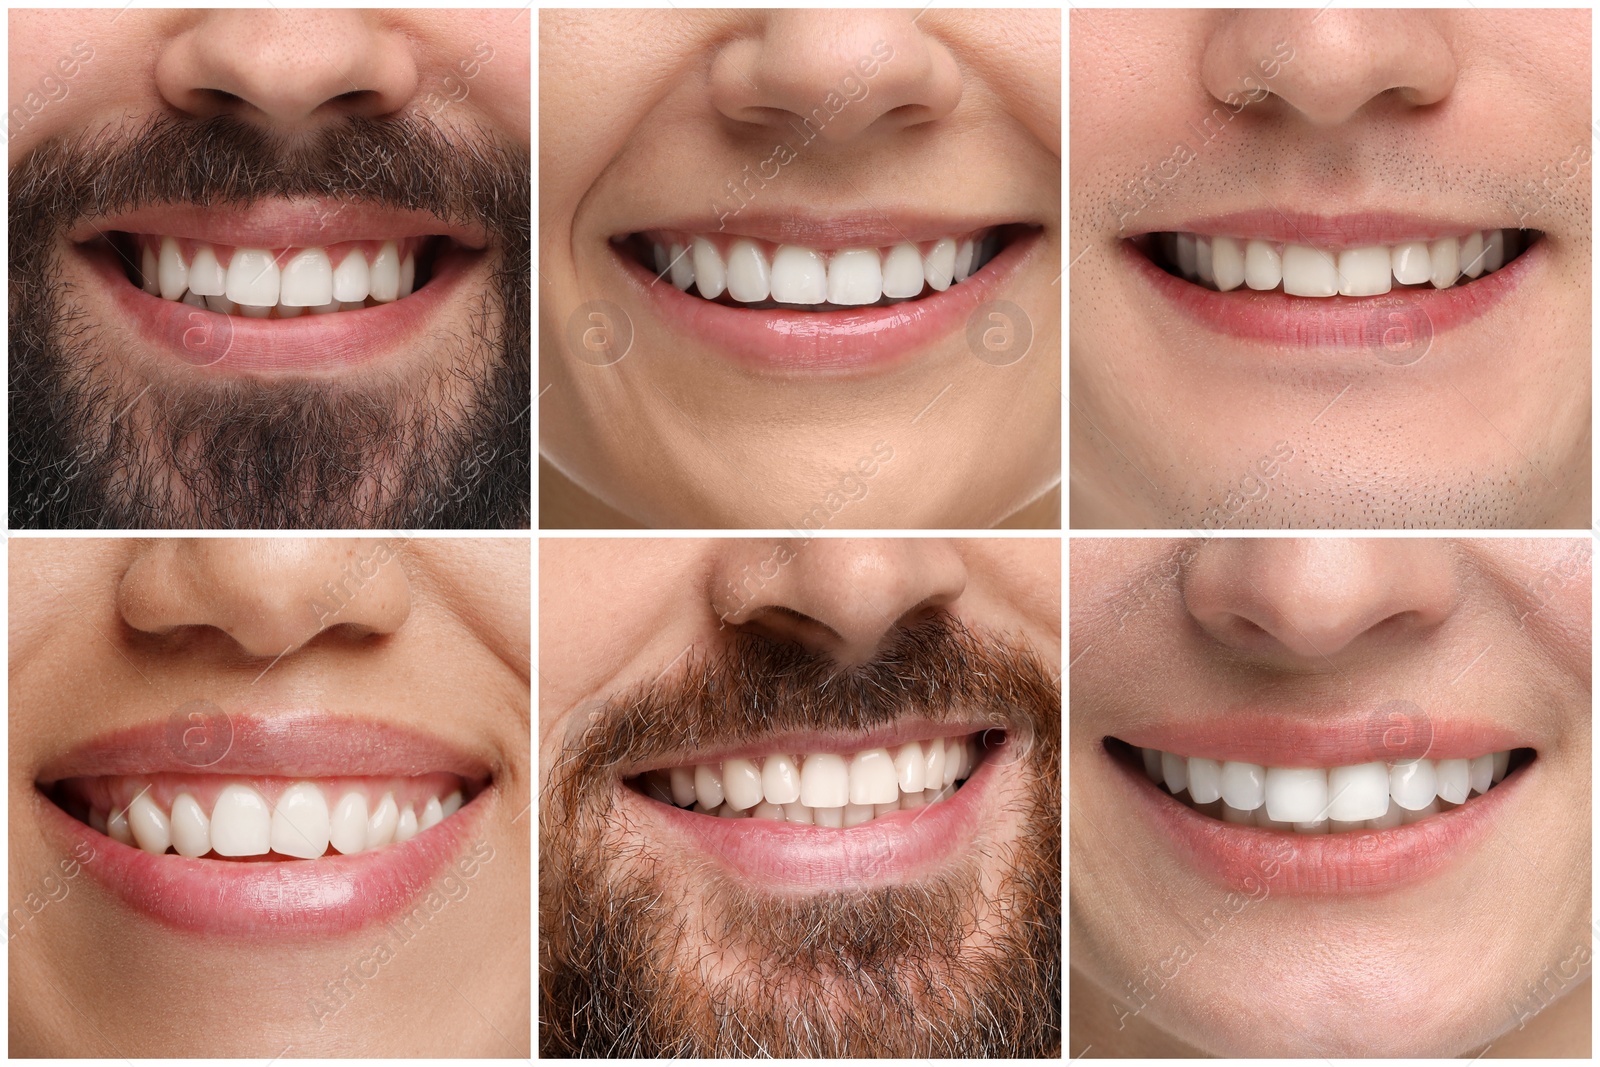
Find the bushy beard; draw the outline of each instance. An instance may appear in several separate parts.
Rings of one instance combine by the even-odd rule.
[[[941,616],[901,635],[870,664],[843,670],[794,647],[743,635],[724,655],[693,664],[673,681],[654,683],[591,712],[592,725],[564,751],[540,799],[541,1054],[545,1056],[1042,1057],[1059,1055],[1061,1006],[1060,700],[1054,677],[1030,651],[978,636]],[[975,712],[1005,730],[1026,799],[1008,812],[1019,829],[1009,841],[980,836],[970,856],[915,882],[798,897],[761,893],[725,874],[695,866],[693,887],[648,856],[627,854],[613,839],[615,777],[607,769],[622,761],[790,729],[866,729],[892,722],[910,708],[937,721],[969,721]]]
[[[412,113],[397,120],[350,119],[292,147],[237,119],[157,120],[138,130],[44,143],[12,170],[10,196],[10,526],[18,528],[525,528],[530,519],[531,427],[529,164],[526,149],[502,145],[485,132],[472,135],[470,144]],[[232,379],[175,387],[151,381],[115,350],[63,280],[59,252],[66,233],[85,218],[163,202],[235,209],[266,197],[323,197],[431,212],[449,222],[466,221],[487,229],[495,254],[489,291],[473,296],[468,331],[426,336],[425,370],[363,375],[360,382]]]

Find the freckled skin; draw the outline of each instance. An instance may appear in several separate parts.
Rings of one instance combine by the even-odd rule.
[[[1071,368],[1072,525],[1081,528],[1572,528],[1589,524],[1591,237],[1588,104],[1590,16],[1585,12],[1322,12],[1085,12],[1072,15]],[[1436,335],[1420,361],[1396,366],[1371,356],[1286,349],[1215,333],[1181,317],[1118,259],[1120,233],[1161,231],[1202,216],[1270,207],[1335,214],[1382,210],[1462,220],[1462,229],[1523,225],[1545,231],[1545,264],[1487,315]],[[1258,460],[1282,442],[1295,454],[1246,507],[1229,503]],[[1248,73],[1266,92],[1225,122],[1206,120]],[[1294,55],[1267,78],[1259,64],[1285,51]]]

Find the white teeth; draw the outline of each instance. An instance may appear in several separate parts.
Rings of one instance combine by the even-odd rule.
[[[778,754],[766,758],[762,771],[762,786],[765,799],[773,804],[784,805],[795,804],[800,798],[800,773],[794,761],[786,755]],[[683,807],[684,801],[678,799],[675,792],[674,800]]]
[[[713,808],[722,803],[724,796],[720,766],[703,764],[695,767],[695,785],[697,801]]]
[[[882,262],[876,249],[853,249],[836,252],[827,264],[827,302],[843,306],[856,306],[875,303],[884,295]]]
[[[957,283],[963,282],[968,278],[975,268],[976,249],[971,238],[961,241],[956,255],[953,272],[953,280]]]
[[[850,787],[850,804],[855,805],[876,805],[898,800],[900,790],[897,773],[894,762],[888,751],[880,748],[861,752],[854,756],[849,765]]]
[[[695,282],[695,272],[692,256],[684,246],[674,243],[669,248],[669,275],[672,285],[685,292]]]
[[[1427,242],[1416,241],[1403,243],[1395,246],[1390,255],[1391,262],[1390,267],[1395,282],[1406,285],[1429,283],[1432,273],[1431,259]]]
[[[784,807],[769,802],[763,801],[750,810],[750,817],[754,819],[763,819],[775,821],[786,821]]]
[[[156,252],[148,246],[142,248],[141,256],[140,269],[143,290],[152,295],[160,295],[159,274],[159,262]]]
[[[367,828],[366,849],[371,849],[387,845],[393,842],[399,819],[399,810],[392,793],[386,793],[368,819]]]
[[[827,298],[827,274],[826,265],[821,255],[811,249],[784,244],[778,248],[773,258],[771,272],[771,297],[775,302],[809,305],[823,303]]]
[[[267,854],[271,846],[272,813],[263,797],[252,787],[236,784],[225,787],[213,807],[211,818],[212,849],[220,855],[233,857]]]
[[[1307,297],[1329,297],[1339,293],[1339,275],[1337,266],[1328,253],[1309,246],[1291,244],[1285,246],[1282,257],[1283,291],[1289,295]]]
[[[413,806],[407,805],[401,812],[396,826],[394,840],[396,844],[405,842],[414,836],[419,830],[419,824]]]
[[[656,273],[658,277],[666,274],[669,268],[670,260],[666,248],[662,245],[657,243],[652,245],[653,260]]]
[[[1163,779],[1169,790],[1175,794],[1187,788],[1187,765],[1186,760],[1173,754],[1163,752],[1161,758]]]
[[[1386,294],[1391,290],[1392,274],[1392,255],[1389,249],[1383,246],[1364,247],[1341,251],[1338,258],[1339,292],[1345,296],[1370,296]]]
[[[211,246],[200,246],[188,268],[188,287],[190,292],[196,295],[206,297],[223,296],[226,286],[226,272],[217,259]]]
[[[928,285],[937,291],[945,291],[953,282],[958,249],[955,240],[948,238],[938,240],[929,251],[925,260],[924,275]]]
[[[1505,776],[1508,769],[1509,751],[1493,753],[1492,780],[1497,785]]]
[[[333,299],[333,269],[326,253],[318,247],[299,252],[285,264],[282,270],[279,302],[283,305],[301,308],[325,305]]]
[[[1200,281],[1208,285],[1215,285],[1213,252],[1210,239],[1204,236],[1196,236],[1196,271]]]
[[[1453,285],[1459,275],[1459,261],[1458,240],[1454,236],[1437,240],[1432,243],[1429,251],[1432,270],[1431,284],[1439,290]]]
[[[174,799],[170,819],[172,845],[179,855],[190,858],[199,857],[211,850],[210,819],[196,799],[187,793],[179,795]]]
[[[398,296],[402,298],[411,295],[414,290],[416,267],[414,253],[408,253],[401,261]]]
[[[845,806],[843,810],[842,827],[846,829],[865,824],[874,818],[874,806],[850,804]]]
[[[723,762],[721,774],[721,782],[726,804],[735,810],[745,810],[761,802],[763,795],[762,772],[752,761],[733,759]]]
[[[1192,758],[1187,761],[1187,772],[1188,786],[1191,797],[1196,803],[1212,803],[1222,798],[1222,767],[1218,761],[1201,758]]]
[[[1230,291],[1245,283],[1246,277],[1245,252],[1239,241],[1226,237],[1216,237],[1212,242],[1213,274],[1216,287],[1221,291]]]
[[[695,767],[672,767],[669,772],[672,798],[675,805],[685,807],[692,805],[696,799],[695,776]]]
[[[727,292],[732,299],[743,302],[760,302],[769,298],[771,270],[764,252],[752,241],[742,239],[735,241],[730,250],[727,263]]]
[[[177,241],[171,237],[164,237],[161,241],[158,270],[159,292],[163,299],[172,300],[180,300],[188,288],[188,268],[183,259]]]
[[[812,808],[827,808],[840,807],[849,802],[849,790],[848,769],[843,759],[838,755],[824,753],[807,756],[801,769],[800,792],[800,802]]]
[[[383,243],[378,252],[373,258],[369,267],[370,299],[381,302],[388,302],[397,299],[399,295],[400,273],[400,260],[396,244],[392,240]]]
[[[171,829],[168,817],[146,793],[142,793],[133,800],[127,811],[128,824],[133,836],[139,847],[145,851],[159,855],[165,852],[171,843]]]
[[[370,272],[366,256],[360,249],[352,249],[333,271],[331,300],[343,303],[360,303],[370,295]]]
[[[271,819],[270,840],[271,850],[283,855],[309,859],[321,856],[328,850],[330,835],[329,811],[321,788],[307,781],[290,785],[278,798]]]
[[[726,286],[726,271],[720,254],[712,243],[703,238],[695,238],[693,242],[692,263],[696,287],[700,295],[708,300],[720,296]]]
[[[894,299],[916,298],[921,292],[925,282],[925,270],[922,256],[914,244],[902,243],[895,246],[883,261],[882,270],[882,295]]]
[[[362,852],[366,847],[368,828],[368,805],[365,795],[357,791],[350,791],[338,802],[329,818],[329,837],[331,846],[342,854],[348,855]]]
[[[947,759],[947,745],[945,739],[935,738],[925,742],[925,757],[926,761],[925,788],[934,789],[942,786]]]
[[[1224,761],[1222,765],[1221,784],[1222,798],[1229,806],[1245,811],[1254,811],[1265,803],[1265,768],[1260,765],[1233,761]]]
[[[1501,268],[1508,258],[1508,240],[1506,230],[1496,229],[1485,232],[1484,270],[1490,273]]]
[[[438,824],[443,818],[442,807],[437,798],[429,798],[425,804],[423,811],[419,818],[418,824],[419,832],[424,831]]]
[[[1484,256],[1485,248],[1482,232],[1474,232],[1466,237],[1460,248],[1460,271],[1471,278],[1476,278],[1484,271]]]
[[[1417,759],[1398,762],[1390,769],[1390,792],[1395,803],[1410,812],[1423,808],[1437,797],[1435,765],[1431,759]]]
[[[893,751],[892,755],[898,781],[899,790],[903,793],[920,793],[926,786],[926,758],[921,745],[916,742],[911,742]]]
[[[1494,782],[1493,773],[1495,754],[1487,754],[1470,759],[1468,774],[1471,791],[1481,794],[1487,792]]]
[[[1141,750],[1143,765],[1147,776],[1154,783],[1159,785],[1164,783],[1163,766],[1163,756],[1160,750],[1146,748]]]
[[[810,825],[815,823],[814,808],[798,803],[783,804],[784,817],[786,822]]]
[[[269,308],[279,302],[281,272],[271,252],[257,249],[239,248],[234,251],[227,273],[226,297],[237,304]]]
[[[843,829],[844,806],[835,806],[833,807],[819,807],[814,809],[815,825],[836,829]]]
[[[1387,767],[1381,761],[1364,764],[1338,767],[1328,771],[1328,814],[1331,819],[1350,822],[1359,822],[1383,816],[1389,808],[1389,780]]]
[[[1267,769],[1265,779],[1265,802],[1268,815],[1274,820],[1301,823],[1311,823],[1325,819],[1328,803],[1328,776],[1325,770],[1310,768],[1283,768],[1273,767]]]
[[[1437,762],[1435,772],[1437,794],[1440,800],[1454,804],[1464,803],[1468,799],[1470,790],[1469,761],[1465,759],[1444,759]]]
[[[1245,281],[1250,289],[1264,291],[1276,289],[1282,283],[1282,258],[1276,248],[1264,241],[1252,240],[1247,243],[1245,257]]]
[[[135,841],[130,828],[127,809],[112,810],[109,814],[106,833],[112,838],[131,847],[135,846]]]

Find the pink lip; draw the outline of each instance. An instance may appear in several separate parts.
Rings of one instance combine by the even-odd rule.
[[[1256,709],[1229,710],[1226,716],[1210,720],[1195,718],[1129,728],[1114,736],[1135,747],[1156,749],[1187,757],[1240,761],[1280,767],[1331,767],[1419,758],[1442,759],[1470,758],[1532,745],[1527,737],[1512,734],[1494,723],[1433,720],[1412,704],[1397,704],[1349,712],[1292,716]]]
[[[1460,807],[1413,824],[1388,830],[1321,835],[1295,834],[1233,824],[1203,816],[1155,787],[1139,770],[1106,753],[1133,807],[1161,829],[1200,869],[1232,889],[1254,895],[1264,886],[1267,892],[1298,896],[1385,892],[1419,881],[1468,853],[1473,846],[1490,835],[1503,808],[1520,795],[1522,780],[1538,763],[1512,773],[1497,786]]]
[[[904,242],[921,243],[1018,222],[1017,216],[974,215],[958,217],[896,213],[892,219],[878,213],[809,216],[798,213],[758,214],[752,211],[718,216],[685,216],[664,221],[659,218],[619,232],[618,237],[633,233],[665,231],[697,235],[723,234],[732,237],[747,237],[775,244],[799,245],[822,250],[856,247],[882,247]]]
[[[1161,230],[1168,231],[1307,244],[1330,250],[1466,235],[1475,230],[1520,228],[1520,221],[1514,220],[1493,224],[1470,224],[1418,215],[1382,212],[1349,213],[1335,216],[1306,212],[1263,210],[1253,210],[1193,219]]]
[[[813,313],[729,307],[686,294],[613,247],[611,252],[623,266],[623,277],[639,302],[652,305],[671,328],[697,337],[710,350],[721,352],[754,369],[779,373],[850,374],[885,368],[964,327],[974,310],[997,297],[1004,286],[1033,258],[1043,232],[1031,230],[1014,240],[981,270],[966,281],[922,299],[882,308]]]
[[[1217,292],[1183,280],[1160,269],[1128,241],[1118,241],[1121,255],[1155,290],[1189,318],[1218,333],[1280,345],[1311,348],[1389,348],[1409,362],[1425,353],[1433,336],[1483,316],[1545,262],[1544,241],[1540,241],[1502,269],[1469,283],[1440,290],[1397,290],[1380,297],[1350,298],[1306,298],[1289,296],[1278,290],[1263,292],[1245,289]]]

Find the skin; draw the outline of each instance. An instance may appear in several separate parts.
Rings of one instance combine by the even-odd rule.
[[[647,540],[557,539],[541,547],[540,796],[549,796],[552,769],[563,765],[563,746],[583,732],[600,703],[658,679],[692,651],[697,656],[716,651],[744,632],[803,647],[844,666],[865,663],[901,629],[936,611],[1028,644],[1053,672],[1059,662],[1059,542],[1047,540],[827,539],[797,541],[698,539]],[[684,924],[677,957],[659,964],[692,1011],[704,1010],[705,986],[735,978],[756,943],[712,937],[730,897],[705,895],[723,877],[712,865],[686,864],[660,850],[630,819],[612,811],[604,828],[606,854],[629,858],[628,866],[657,876],[667,898],[698,901],[698,915],[687,909],[665,921]],[[981,819],[996,844],[975,857],[952,856],[950,863],[976,862],[982,898],[971,905],[984,915],[983,901],[993,899],[1009,842],[1015,841],[1024,803],[1041,786],[1021,774],[1008,774]],[[964,936],[967,960],[986,945],[1005,918],[990,912]],[[785,546],[794,556],[767,581],[747,580]],[[758,887],[731,873],[739,893],[763,900]],[[548,857],[559,844],[541,828],[541,855]],[[915,1005],[913,1011],[929,1011],[929,1031],[941,1006]],[[900,1054],[895,1048],[865,1053],[859,1046],[850,1054]],[[572,837],[577,826],[548,829]]]
[[[882,441],[894,456],[860,487],[848,484],[832,525],[858,527],[1056,527],[1059,522],[1059,17],[1058,13],[926,11],[913,25],[911,11],[674,11],[541,12],[540,279],[541,526],[604,526],[794,528]],[[896,52],[856,100],[759,195],[761,210],[832,214],[993,212],[1043,226],[1043,245],[1004,295],[1027,315],[1035,336],[1029,354],[1006,368],[975,360],[959,330],[892,367],[848,376],[783,376],[746,368],[669,330],[653,308],[618,292],[621,267],[607,242],[614,236],[699,210],[744,166],[768,158],[791,113],[807,112],[880,40]],[[628,356],[596,368],[567,351],[567,323],[582,303],[600,297],[618,302],[635,334]],[[759,457],[763,476],[752,482],[741,465]]]
[[[1587,527],[1590,504],[1590,14],[1577,11],[1101,11],[1074,11],[1072,71],[1072,526],[1083,528],[1438,527]],[[1421,359],[1399,366],[1365,350],[1289,349],[1214,332],[1179,314],[1123,259],[1122,238],[1171,229],[1205,216],[1270,207],[1335,215],[1383,210],[1461,221],[1461,229],[1528,226],[1546,233],[1545,263],[1483,317],[1436,333]],[[1266,90],[1207,140],[1193,131],[1248,75]],[[1160,174],[1181,141],[1194,157],[1132,198],[1129,185]],[[1255,465],[1282,443],[1294,457],[1263,479]],[[1259,65],[1283,45],[1294,55],[1265,81]]]
[[[1280,539],[1146,540],[1075,540],[1071,563],[1071,1054],[1101,1056],[1479,1056],[1590,1056],[1591,545],[1584,540]],[[1196,918],[1219,906],[1229,891],[1190,863],[1166,834],[1111,799],[1121,772],[1101,745],[1166,703],[1202,714],[1249,701],[1312,717],[1320,707],[1383,707],[1407,700],[1432,721],[1460,713],[1540,740],[1520,797],[1494,832],[1417,883],[1373,894],[1320,897],[1259,893],[1218,936],[1203,939]],[[1182,944],[1193,958],[1139,1006],[1125,991]],[[1539,1011],[1535,987],[1552,1003]]]
[[[529,834],[523,813],[529,802],[529,570],[525,541],[392,539],[387,545],[361,540],[247,540],[31,539],[14,543],[10,559],[10,1043],[16,1054],[34,1056],[529,1056]],[[197,937],[134,911],[87,874],[65,882],[43,909],[19,922],[17,908],[51,877],[63,858],[37,821],[36,771],[48,761],[112,730],[165,718],[200,693],[225,710],[298,705],[409,727],[464,750],[491,767],[496,791],[482,833],[495,852],[459,899],[320,1025],[307,1003],[380,939],[377,930],[260,946]],[[376,572],[321,629],[311,604],[347,564],[380,560]],[[227,1026],[205,1026],[173,1005],[226,1005]]]

